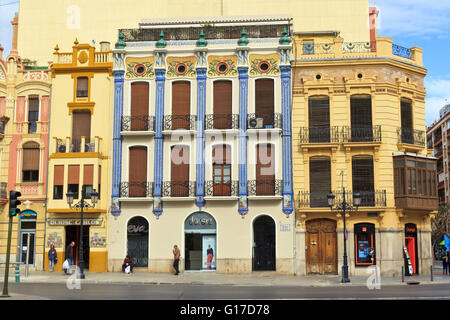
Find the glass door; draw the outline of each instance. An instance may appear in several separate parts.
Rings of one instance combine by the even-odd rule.
[[[19,261],[25,264],[26,264],[27,253],[28,251],[28,264],[30,265],[34,265],[35,242],[35,232],[29,232],[23,231],[21,234],[20,254],[21,260]]]

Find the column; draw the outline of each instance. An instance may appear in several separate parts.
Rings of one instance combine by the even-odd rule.
[[[291,65],[285,65],[280,67],[281,71],[282,104],[282,139],[283,161],[283,211],[288,217],[293,211],[293,197],[292,174],[292,132],[291,109]]]
[[[247,136],[246,132],[247,128],[248,99],[248,66],[238,66],[239,78],[239,151],[239,212],[243,218],[248,213],[247,190]]]
[[[206,111],[206,74],[207,68],[202,67],[196,69],[197,73],[197,116],[196,139],[196,205],[200,208],[204,206],[205,202],[204,198],[205,192],[204,187],[205,189],[205,143],[204,122]]]

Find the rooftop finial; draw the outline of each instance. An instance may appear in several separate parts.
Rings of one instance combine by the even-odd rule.
[[[197,44],[196,42],[197,47],[206,47],[208,43],[204,38],[205,36],[203,29],[202,29],[200,33],[200,38],[197,42]]]
[[[164,39],[164,33],[162,29],[160,35],[160,41],[159,39],[156,43],[156,47],[159,48],[165,48],[167,44],[165,40]]]
[[[126,43],[124,41],[124,35],[122,31],[120,31],[119,34],[119,39],[115,44],[115,48],[118,49],[124,49],[126,47]]]
[[[292,41],[290,37],[288,37],[288,33],[286,27],[284,27],[284,29],[282,33],[282,36],[279,41],[280,45],[289,45],[291,42]]]
[[[246,36],[247,34],[245,30],[245,28],[243,28],[243,30],[241,34],[241,38],[238,41],[238,45],[241,46],[247,46],[249,43],[249,41]]]

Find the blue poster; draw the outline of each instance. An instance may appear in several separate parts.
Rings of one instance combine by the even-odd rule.
[[[445,246],[448,252],[450,249],[450,236],[449,238],[446,234],[445,236],[444,234]]]

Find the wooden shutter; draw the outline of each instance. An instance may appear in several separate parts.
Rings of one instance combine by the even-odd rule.
[[[358,192],[365,191],[374,191],[374,182],[373,163],[373,159],[368,157],[361,158],[357,157],[352,158],[352,163],[353,191],[355,192],[360,191]]]
[[[330,122],[329,101],[329,97],[310,97],[309,100],[309,127],[330,127]]]
[[[189,146],[173,146],[171,152],[171,196],[189,196]]]
[[[258,144],[257,147],[256,180],[256,191],[257,195],[274,195],[275,189],[275,153],[271,144]]]
[[[190,127],[189,114],[190,116],[190,104],[191,96],[190,92],[191,90],[190,86],[190,82],[186,81],[178,81],[172,83],[172,129],[189,129]]]
[[[78,185],[79,183],[79,177],[80,165],[69,165],[68,168],[68,184],[74,184]]]
[[[230,164],[231,162],[231,150],[230,146],[226,145],[222,145],[220,146],[214,146],[212,152],[212,158],[213,163],[222,164]]]
[[[132,118],[131,119],[131,131],[144,131],[148,130],[149,101],[149,84],[146,82],[136,82],[131,84],[131,110],[130,114]]]
[[[232,119],[231,120],[232,110],[232,81],[224,81],[220,80],[214,82],[214,129],[231,129]]]
[[[146,197],[147,168],[147,147],[130,147],[129,164],[129,197]]]
[[[54,184],[55,186],[59,186],[64,185],[64,165],[57,165],[55,166],[54,167]]]
[[[86,185],[93,185],[93,172],[94,166],[92,165],[84,165],[84,169],[83,184]]]
[[[262,117],[264,120],[264,125],[274,125],[274,79],[259,79],[255,81],[255,112],[257,118]]]
[[[351,97],[350,101],[351,107],[351,127],[359,127],[372,126],[372,110],[371,97],[369,96],[356,95]]]
[[[318,159],[311,158],[309,165],[310,189],[310,207],[326,207],[328,204],[327,195],[331,190],[331,163],[330,158],[316,158]]]
[[[24,170],[29,171],[27,170],[38,171],[39,169],[40,148],[38,144],[34,142],[29,142],[23,145],[23,166],[22,170]]]
[[[81,141],[81,137],[84,136],[86,140],[86,144],[90,142],[91,128],[91,114],[88,110],[87,112],[83,111],[73,111],[73,118],[72,139],[74,144],[79,143],[78,141]],[[84,152],[84,148],[77,151]]]
[[[413,125],[412,120],[412,103],[410,100],[402,99],[401,102],[401,122],[402,128],[407,128],[412,129]]]

